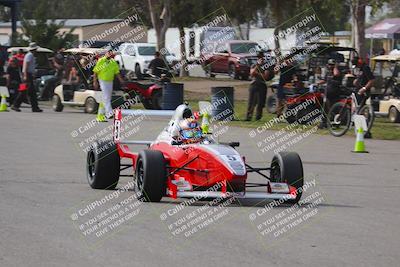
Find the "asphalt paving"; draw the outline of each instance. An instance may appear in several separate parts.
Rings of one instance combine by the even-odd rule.
[[[257,166],[269,166],[274,150],[281,149],[297,151],[303,160],[306,186],[300,206],[283,204],[275,207],[275,202],[232,200],[218,202],[163,199],[161,203],[143,203],[137,201],[132,190],[131,178],[121,178],[116,190],[92,190],[86,182],[86,149],[93,139],[106,137],[113,122],[99,124],[93,123],[94,116],[73,108],[67,108],[61,113],[54,112],[46,106],[43,113],[31,113],[27,107],[20,112],[4,112],[0,114],[0,266],[205,266],[209,265],[228,266],[397,266],[399,261],[400,233],[398,226],[400,219],[400,141],[366,140],[367,154],[352,153],[354,138],[317,135],[310,132],[284,138],[288,133],[279,134],[269,131],[220,125],[215,130],[215,137],[221,141],[240,141],[238,149],[248,163]],[[131,140],[153,140],[166,124],[166,118],[147,118],[128,123]],[[254,174],[248,179],[253,182],[263,181]],[[132,146],[132,150],[141,150],[144,146]],[[275,142],[275,146],[266,146]]]

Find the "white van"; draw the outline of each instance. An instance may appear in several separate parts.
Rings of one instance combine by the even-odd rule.
[[[154,43],[124,43],[120,45],[119,50],[120,54],[116,55],[115,60],[119,63],[121,67],[127,70],[134,71],[138,79],[142,78],[144,74],[149,72],[148,66],[152,59],[154,59],[154,55],[157,50],[157,45]],[[166,53],[166,59],[169,66],[176,64],[177,60],[174,54]]]

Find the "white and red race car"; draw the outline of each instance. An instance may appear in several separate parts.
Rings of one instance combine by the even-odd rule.
[[[143,141],[121,140],[121,130],[122,116],[135,115],[141,114],[139,110],[116,110],[114,122],[113,141],[94,143],[87,155],[87,176],[89,185],[95,189],[113,189],[117,186],[120,176],[133,176],[135,183],[135,191],[141,195],[145,201],[158,202],[164,197],[177,198],[222,198],[232,196],[239,198],[251,198],[273,200],[283,200],[294,203],[298,202],[301,197],[301,188],[304,182],[302,161],[296,152],[282,152],[275,154],[269,167],[265,166],[258,168],[248,165],[235,148],[239,146],[239,142],[225,143],[218,143],[209,138],[205,134],[195,135],[195,140],[180,139],[176,136],[181,134],[179,127],[180,122],[193,116],[191,109],[187,104],[181,104],[172,114],[172,118],[167,126],[154,141]],[[253,183],[247,182],[248,176],[252,171],[267,179],[265,183]],[[148,145],[148,148],[135,153],[129,150],[128,145],[136,145]],[[131,167],[134,169],[130,175],[123,175],[119,173]],[[121,164],[121,158],[127,158],[131,160],[130,164]],[[260,187],[261,191],[247,191],[248,187]]]

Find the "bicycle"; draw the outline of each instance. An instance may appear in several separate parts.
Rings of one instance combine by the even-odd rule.
[[[357,99],[356,92],[352,91],[350,95],[343,98],[334,104],[333,104],[328,113],[327,118],[327,124],[329,132],[336,137],[344,136],[350,128],[353,123],[354,125],[354,115],[362,115],[366,118],[368,133],[372,127],[375,116],[374,111],[371,105],[367,104],[360,105]]]

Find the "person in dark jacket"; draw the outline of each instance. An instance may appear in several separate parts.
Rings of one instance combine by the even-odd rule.
[[[266,81],[270,79],[271,75],[273,75],[273,71],[270,66],[270,68],[266,68],[264,54],[263,52],[259,52],[257,56],[257,63],[252,66],[250,70],[250,75],[253,81],[252,82],[249,89],[249,94],[247,112],[246,120],[251,121],[255,107],[256,107],[256,120],[260,120],[262,117],[262,112],[265,105],[267,92],[267,88]]]

